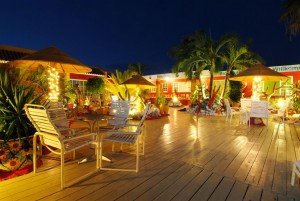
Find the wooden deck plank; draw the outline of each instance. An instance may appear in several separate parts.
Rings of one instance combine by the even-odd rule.
[[[255,201],[260,201],[261,199],[262,194],[262,190],[261,188],[250,185],[247,190],[246,194],[244,198],[245,201],[247,200],[248,201],[248,200]]]
[[[272,132],[273,133],[272,129],[268,129],[267,134],[261,148],[258,153],[256,158],[255,161],[254,161],[250,171],[249,172],[245,181],[253,185],[258,185],[258,183],[261,177],[262,170],[266,163],[267,155],[270,148],[270,146],[273,136]]]
[[[185,175],[180,178],[172,185],[167,189],[162,192],[159,196],[154,199],[154,200],[159,201],[171,200],[173,198],[195,178],[198,174],[202,172],[203,169],[195,166],[193,166],[193,168],[188,171]]]
[[[144,193],[139,197],[135,200],[145,201],[143,200],[153,200],[166,190],[172,185],[179,179],[183,176],[185,175],[185,173],[189,171],[192,167],[191,165],[186,165],[188,164],[184,165],[179,168],[167,177],[158,183],[153,187]]]
[[[222,179],[222,176],[217,174],[215,174],[213,173],[206,181],[201,187],[193,196],[191,199],[191,201],[209,200],[208,199],[210,198],[214,191],[218,186]]]
[[[146,121],[146,144],[145,155],[140,158],[141,169],[139,173],[111,171],[100,171],[79,183],[60,191],[60,176],[59,161],[53,161],[52,167],[48,169],[46,164],[41,167],[36,175],[29,174],[6,181],[0,182],[0,200],[85,200],[132,200],[136,199],[145,200],[208,200],[247,200],[274,200],[277,195],[278,200],[300,200],[300,186],[290,187],[291,164],[296,160],[300,160],[300,142],[299,134],[300,128],[287,124],[284,128],[280,128],[277,133],[276,124],[270,120],[268,130],[264,127],[239,125],[236,120],[231,124],[225,121],[225,116],[195,116],[185,112],[178,112],[175,108],[170,108],[170,116],[156,120]],[[126,158],[127,152],[133,153],[132,147],[124,147],[124,154],[106,152],[111,149],[109,144],[104,147],[106,153],[114,159],[113,164],[105,163],[105,165],[110,165],[128,167],[134,165],[134,157]],[[88,172],[95,168],[95,163],[91,162],[80,165],[71,162],[66,165],[67,180],[71,180],[84,171]],[[89,153],[79,152],[79,157]]]
[[[172,173],[184,165],[184,163],[180,162],[175,162],[171,165],[163,169],[157,174],[152,176],[147,180],[136,187],[134,191],[130,191],[122,196],[120,199],[121,200],[131,200],[136,199],[159,183],[167,177]]]
[[[201,172],[187,185],[174,197],[173,198],[172,200],[175,201],[190,200],[197,190],[201,188],[201,187],[208,179],[212,174],[212,172],[204,170]]]
[[[244,197],[246,193],[248,188],[248,184],[242,183],[244,182],[236,181],[233,186],[233,187],[228,196],[226,200],[229,201],[233,201],[244,200]]]
[[[278,197],[277,195],[278,194],[273,192],[267,191],[263,191],[261,198],[261,201],[276,201]]]
[[[215,201],[226,200],[226,199],[230,192],[235,182],[236,181],[230,178],[224,177],[223,178],[221,182],[217,188],[213,193],[211,197],[210,196],[209,201]]]

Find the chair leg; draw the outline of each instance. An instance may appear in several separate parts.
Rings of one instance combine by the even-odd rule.
[[[61,189],[63,189],[65,185],[65,180],[64,175],[65,177],[64,172],[64,153],[62,149],[61,154]]]
[[[292,176],[291,181],[291,186],[294,186],[295,182],[295,178],[296,174],[296,172],[295,174],[296,166],[297,165],[293,164]]]
[[[136,156],[136,173],[138,173],[139,169],[139,150],[140,152],[139,147],[140,147],[139,144],[139,135],[137,141]]]
[[[96,162],[96,168],[99,169],[100,168],[100,164],[99,164],[102,159],[102,158],[99,157],[99,153],[100,143],[100,139],[98,135],[97,138],[96,136],[97,142],[95,148]]]
[[[37,167],[37,135],[34,135],[33,138],[33,172],[36,173]]]
[[[99,167],[101,170],[102,166],[102,154],[103,156],[102,149],[103,147],[102,138],[100,142],[99,153]]]

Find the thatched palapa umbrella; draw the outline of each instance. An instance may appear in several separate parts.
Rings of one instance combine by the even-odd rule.
[[[91,72],[92,69],[84,65],[75,59],[71,57],[67,54],[57,48],[52,46],[33,53],[25,56],[17,60],[10,62],[10,64],[16,65],[17,68],[21,68],[21,70],[36,69],[41,65],[49,68],[48,82],[50,87],[49,99],[54,100],[58,100],[59,88],[59,78],[58,73],[64,73],[65,78],[69,78],[69,73],[84,73]]]
[[[36,68],[40,65],[45,66],[49,66],[54,68],[60,73],[85,73],[90,72],[93,70],[92,69],[81,63],[77,60],[73,58],[59,49],[55,47],[51,46],[41,50],[25,56],[17,60],[11,62],[9,63],[14,64],[18,67],[23,68],[31,68],[35,69]]]
[[[253,84],[253,89],[252,98],[255,99],[259,99],[259,93],[261,93],[260,81],[273,81],[286,80],[289,78],[288,77],[265,66],[261,64],[257,64],[253,66],[233,77],[229,79],[235,81],[252,82]]]
[[[260,77],[262,81],[269,81],[284,80],[288,79],[288,77],[263,65],[261,64],[257,64],[253,66],[248,68],[247,70],[243,71],[237,75],[230,78],[230,80],[238,81],[242,81],[246,82],[249,81],[253,81],[256,77]]]
[[[140,75],[133,75],[133,76],[121,84],[125,85],[130,88],[151,88],[155,87],[155,85]]]

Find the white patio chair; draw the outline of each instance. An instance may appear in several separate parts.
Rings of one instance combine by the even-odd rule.
[[[140,144],[141,136],[143,137],[142,142],[142,151],[141,155],[144,155],[145,143],[144,145],[145,140],[144,125],[145,127],[144,122],[150,109],[150,103],[147,103],[142,117],[139,123],[137,124],[125,124],[124,127],[117,129],[112,129],[101,135],[100,146],[100,156],[101,158],[103,153],[102,147],[103,149],[103,143],[105,142],[122,143],[120,144],[136,145],[136,165],[135,169],[126,169],[112,168],[102,167],[102,161],[100,161],[100,169],[105,170],[129,171],[133,171],[138,172],[139,170],[139,166]]]
[[[241,105],[240,112],[241,110],[240,117],[240,123],[244,124],[244,122],[247,126],[249,119],[249,112],[251,108],[251,99],[249,98],[242,98],[240,99]]]
[[[299,160],[295,162],[294,162],[292,171],[291,184],[293,187],[295,184],[295,176],[298,175],[296,176],[300,177],[300,160]]]
[[[51,118],[50,111],[41,105],[27,104],[25,106],[25,111],[27,116],[36,129],[33,139],[33,169],[35,174],[37,170],[37,138],[39,135],[40,142],[43,146],[47,147],[52,153],[60,155],[61,159],[61,189],[66,188],[65,179],[64,166],[65,158],[65,154],[72,153],[73,159],[75,159],[75,150],[91,144],[95,144],[97,150],[99,150],[99,136],[95,133],[82,134],[77,136],[75,130],[67,127],[59,128],[55,125]],[[73,184],[94,173],[95,172],[91,172],[87,174],[79,177],[71,182],[69,185]],[[95,151],[97,160],[96,165],[96,170],[100,169],[99,168],[99,151]]]
[[[110,112],[109,114],[114,116],[116,118],[111,119],[107,121],[107,126],[103,126],[99,129],[109,129],[113,128],[116,129],[125,125],[128,119],[130,108],[130,101],[124,101],[118,100],[112,102],[110,108]]]
[[[251,103],[251,109],[249,114],[249,118],[248,123],[250,128],[250,119],[251,117],[262,118],[262,119],[265,118],[266,120],[266,127],[268,127],[268,101],[266,100],[252,100]]]
[[[231,107],[229,102],[228,99],[224,99],[226,107],[226,120],[227,122],[229,115],[230,117],[230,123],[231,125],[233,115],[240,115],[241,113],[240,108],[236,107]]]
[[[59,130],[61,129],[63,130],[70,127],[70,123],[73,121],[68,120],[67,117],[64,107],[62,102],[48,102],[44,104],[45,108],[48,110],[50,117],[51,120]],[[90,126],[85,126],[78,128],[74,128],[75,131],[76,129],[76,133],[83,132],[89,132],[91,131],[90,124],[87,124]],[[76,121],[84,122],[85,121],[77,120]],[[86,123],[88,123],[87,121]]]

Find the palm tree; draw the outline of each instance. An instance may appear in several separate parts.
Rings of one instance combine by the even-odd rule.
[[[145,65],[143,65],[139,63],[135,64],[129,64],[128,69],[130,72],[136,73],[140,75],[144,75],[145,68],[147,68],[147,66]]]
[[[200,80],[200,86],[202,86],[201,81],[201,76],[200,76],[202,71],[206,66],[201,64],[203,60],[200,53],[200,49],[204,48],[204,42],[206,41],[206,37],[207,37],[205,33],[200,31],[190,36],[185,37],[182,42],[179,46],[172,49],[170,53],[176,63],[172,69],[172,73],[184,72],[188,80],[191,80],[195,78]],[[202,95],[205,97],[205,94]]]
[[[223,97],[226,91],[227,85],[228,80],[230,76],[230,72],[235,68],[241,70],[243,70],[255,64],[263,62],[262,61],[262,60],[259,56],[255,54],[250,51],[247,45],[240,45],[239,40],[236,36],[236,39],[231,41],[228,45],[226,49],[227,50],[223,52],[221,57],[223,61],[222,63],[223,63],[228,66],[227,67],[224,87],[222,92],[221,97]]]
[[[285,0],[283,4],[283,13],[280,18],[281,21],[285,22],[287,30],[290,34],[294,36],[299,32],[300,26],[300,0]]]
[[[180,70],[184,69],[184,72],[192,73],[192,68],[196,68],[196,71],[201,71],[205,68],[208,67],[210,71],[210,82],[209,86],[210,92],[210,98],[212,98],[213,92],[212,87],[213,89],[213,75],[215,71],[220,70],[222,63],[222,52],[226,50],[226,45],[235,39],[234,34],[228,34],[222,37],[216,42],[211,39],[206,33],[202,31],[198,31],[192,36],[187,38],[182,45],[175,49],[173,56],[177,57],[178,62],[176,67],[175,65],[175,69]],[[184,65],[184,63],[190,63],[189,65]]]

